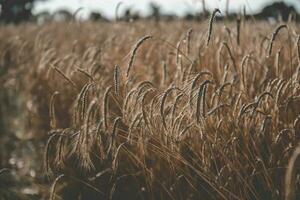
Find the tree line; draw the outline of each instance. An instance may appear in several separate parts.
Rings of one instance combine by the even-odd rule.
[[[0,16],[0,23],[18,23],[31,21],[32,22],[42,22],[40,23],[51,21],[69,21],[75,18],[74,14],[67,10],[62,9],[52,13],[45,11],[35,14],[32,13],[35,3],[39,1],[46,1],[44,0],[0,0],[1,9]],[[298,21],[300,17],[297,11],[293,6],[289,6],[282,2],[276,2],[263,8],[261,12],[256,14],[251,15],[247,15],[246,10],[241,13],[229,13],[228,10],[218,19],[224,18],[229,19],[236,19],[236,16],[240,14],[245,16],[245,18],[268,19],[278,19],[286,21],[290,19],[296,20]],[[166,14],[162,13],[160,7],[152,2],[149,6],[150,13],[147,17],[142,17],[138,11],[135,11],[130,8],[125,9],[121,16],[115,17],[122,21],[130,21],[142,19],[149,19],[157,21],[161,20],[165,20],[165,21],[178,19],[179,17],[175,15],[171,14]],[[186,20],[200,20],[205,19],[211,14],[206,9],[204,5],[202,10],[195,14],[193,13],[186,13],[182,18]],[[90,12],[89,20],[96,21],[110,21],[102,13],[98,11]]]

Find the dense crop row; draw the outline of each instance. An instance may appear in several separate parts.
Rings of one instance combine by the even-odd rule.
[[[2,96],[11,100],[1,102],[4,108],[10,108],[23,114],[11,114],[10,118],[18,120],[15,124],[3,119],[0,123],[8,124],[12,132],[26,132],[25,136],[45,141],[44,164],[45,172],[53,183],[49,195],[51,199],[236,199],[279,199],[300,194],[299,163],[296,150],[300,136],[300,53],[298,27],[292,22],[278,27],[262,22],[246,22],[241,19],[234,23],[187,23],[183,22],[165,23],[140,22],[134,23],[86,23],[52,24],[40,27],[29,25],[6,27],[0,33]]]

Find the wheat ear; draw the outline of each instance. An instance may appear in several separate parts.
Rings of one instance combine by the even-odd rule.
[[[120,68],[117,64],[114,69],[114,84],[115,94],[118,95],[119,95],[120,89]]]
[[[107,87],[107,88],[104,95],[103,104],[103,115],[105,130],[107,130],[108,126],[107,118],[108,116],[107,117],[108,113],[108,100],[109,94],[112,89],[112,86],[111,86]]]
[[[57,91],[51,96],[50,103],[49,111],[50,117],[50,125],[51,129],[53,129],[57,128],[57,123],[55,113],[55,108],[54,103],[55,97],[60,93]]]
[[[190,53],[190,45],[191,41],[190,43],[191,39],[191,35],[193,31],[193,29],[191,28],[187,31],[186,38],[186,54],[189,55]]]

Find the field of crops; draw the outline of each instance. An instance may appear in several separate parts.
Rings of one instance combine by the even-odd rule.
[[[189,22],[185,21],[163,22],[141,21],[129,23],[125,22],[105,23],[80,22],[52,23],[39,26],[32,24],[0,26],[0,199],[51,199],[89,200],[98,199],[181,199],[300,199],[300,26],[293,22],[272,24],[253,20],[246,21],[242,18],[235,21],[217,21]]]

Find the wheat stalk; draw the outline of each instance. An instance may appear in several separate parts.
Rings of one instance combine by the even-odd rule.
[[[295,195],[296,177],[297,166],[299,166],[300,160],[300,144],[298,144],[298,145],[294,151],[289,161],[288,167],[286,172],[285,181],[285,200],[291,200],[295,199]]]
[[[281,50],[280,48],[276,54],[276,64],[275,62],[276,72],[277,76],[281,75],[279,74],[280,62]]]
[[[178,95],[177,96],[174,103],[173,108],[171,113],[173,114],[171,114],[172,118],[172,124],[171,122],[172,126],[174,123],[174,119],[176,111],[177,104],[178,104],[180,99],[182,98],[184,94],[183,93]]]
[[[81,90],[77,97],[74,110],[73,115],[73,124],[77,125],[77,117],[79,114],[79,120],[82,120],[82,114],[84,110],[83,105],[85,105],[86,99],[85,100],[86,96],[87,89],[88,91],[90,86],[91,88],[92,84],[93,83],[88,83],[84,85]]]
[[[51,135],[47,141],[45,148],[44,155],[44,163],[46,174],[48,174],[52,173],[52,171],[51,167],[49,163],[50,163],[49,157],[50,155],[49,156],[50,152],[50,146],[55,137],[60,136],[56,133],[55,133]]]
[[[237,18],[236,22],[237,36],[236,34],[237,37],[236,38],[238,46],[240,46],[240,35],[241,21],[240,14]]]
[[[147,128],[150,128],[149,122],[147,118],[147,115],[145,105],[146,98],[149,93],[151,90],[152,89],[148,90],[147,90],[142,97],[141,103],[142,101],[142,113],[145,124],[149,127]]]
[[[212,84],[213,82],[209,80],[205,80],[200,86],[198,92],[197,104],[196,111],[196,119],[198,124],[200,122],[201,112],[202,114],[202,117],[206,118],[205,117],[206,115],[205,110],[205,104],[206,94],[206,90],[207,84]],[[202,107],[202,112],[201,111],[201,105]]]
[[[190,92],[189,99],[191,100],[189,101],[191,110],[193,109],[192,106],[193,95],[194,89],[198,81],[198,79],[199,81],[201,77],[205,75],[209,75],[210,77],[214,76],[209,72],[203,71],[205,72],[201,72],[195,76],[194,80],[192,82]]]
[[[104,95],[103,104],[103,112],[104,126],[106,131],[108,128],[108,120],[107,122],[108,118],[107,120],[108,116],[107,117],[108,113],[108,104],[109,104],[108,102],[109,94],[112,89],[112,86],[108,86],[110,87],[107,87]]]
[[[235,72],[237,72],[237,68],[235,58],[234,58],[232,53],[227,43],[225,42],[221,43],[225,46],[229,54],[231,61],[232,61]]]
[[[55,109],[54,102],[55,98],[59,93],[57,90],[56,93],[55,91],[51,97],[50,102],[49,112],[50,114],[50,128],[53,129],[57,128],[57,123],[55,113]]]
[[[167,126],[165,116],[164,109],[165,111],[164,105],[165,107],[165,103],[169,93],[170,93],[174,90],[179,89],[175,87],[170,87],[172,88],[167,89],[164,93],[162,97],[161,105],[160,108],[160,112],[162,119],[163,125],[165,129],[166,130],[167,130]]]
[[[56,186],[61,179],[65,177],[65,176],[66,175],[62,174],[58,176],[53,183],[51,187],[50,194],[50,198],[48,199],[53,200],[54,200],[55,195],[56,196],[55,192],[56,194]]]
[[[120,68],[117,64],[114,69],[114,84],[115,94],[118,95],[119,95],[120,89]]]
[[[278,26],[272,34],[272,37],[270,41],[268,53],[268,57],[270,57],[272,53],[273,45],[274,42],[278,34],[281,29],[286,28],[286,29],[288,28],[287,25],[283,24],[283,25]]]
[[[115,150],[115,140],[117,133],[117,127],[118,125],[121,121],[121,117],[117,117],[114,121],[112,134],[110,138],[110,142],[107,152],[108,155],[112,155],[115,153],[113,153]]]
[[[245,57],[244,55],[241,65],[242,73],[242,77],[243,89],[247,88],[246,87],[245,72],[245,68],[246,64],[250,57],[250,55],[246,55]]]
[[[79,96],[80,100],[79,98],[79,102],[81,102],[80,107],[81,105],[80,118],[82,120],[84,120],[84,116],[86,111],[86,107],[88,96],[88,92],[90,88],[95,84],[91,83],[87,85],[85,85],[87,86],[82,89],[82,93]]]
[[[297,38],[297,53],[298,61],[300,64],[300,35],[298,35]]]
[[[186,55],[189,55],[190,53],[190,47],[191,39],[191,35],[193,31],[193,29],[191,28],[189,29],[188,30],[186,34]]]
[[[163,125],[166,131],[167,127],[167,125],[165,120],[164,109],[165,102],[168,95],[174,88],[172,87],[170,88],[165,92],[164,93],[162,97],[161,105],[160,108],[160,112],[162,119]]]
[[[182,39],[180,40],[179,41],[176,46],[176,64],[179,65],[181,56],[180,52],[181,54],[181,48],[180,48],[182,43]]]
[[[135,45],[131,52],[130,60],[128,64],[126,76],[128,77],[130,72],[130,70],[133,64],[134,60],[136,54],[138,49],[145,41],[150,39],[154,37],[149,35],[147,36],[146,36],[140,39]]]
[[[221,14],[221,11],[220,10],[216,8],[213,12],[210,19],[209,24],[208,35],[207,39],[206,46],[208,46],[211,39],[212,32],[213,26],[213,22],[217,13]]]
[[[118,2],[117,6],[116,4],[115,13],[115,20],[118,21],[119,21],[119,19],[118,12],[120,8],[123,3],[124,2]]]
[[[94,77],[93,79],[92,75],[89,74],[89,73],[82,69],[77,67],[76,70],[78,72],[79,72],[85,76],[89,79],[94,82]]]
[[[133,93],[137,93],[135,92],[138,90],[134,89],[132,90],[128,93],[127,94],[124,101],[123,107],[123,111],[126,113],[128,106],[130,98],[135,94]]]
[[[142,116],[142,112],[140,112],[135,115],[133,120],[129,127],[129,133],[127,137],[127,140],[131,145],[133,141],[132,137],[132,134],[134,127],[136,123],[136,122],[140,120]]]
[[[162,69],[163,75],[161,85],[164,85],[166,83],[167,77],[167,65],[165,61],[163,61],[162,64]]]
[[[63,164],[64,149],[65,141],[67,140],[65,140],[68,129],[65,129],[62,133],[60,137],[59,136],[58,145],[58,151],[57,155],[58,154],[56,163],[59,163],[56,165],[60,165]]]
[[[51,64],[52,69],[54,69],[60,76],[61,74],[61,78],[62,77],[73,86],[76,88],[77,88],[76,84],[68,77],[58,68],[55,66]]]

